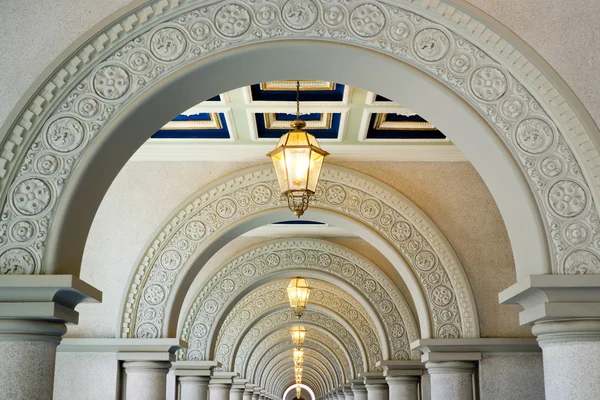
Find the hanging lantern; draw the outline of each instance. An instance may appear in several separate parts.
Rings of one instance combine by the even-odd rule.
[[[301,388],[299,382],[298,385],[296,388],[296,395],[298,400],[301,399]]]
[[[291,336],[293,341],[295,345],[300,346],[304,343],[306,333],[306,329],[302,326],[294,326],[291,331]]]
[[[296,366],[302,366],[304,358],[304,352],[303,348],[295,348],[293,351],[293,357],[295,365]]]
[[[301,318],[305,310],[310,292],[310,288],[305,278],[300,277],[296,277],[291,279],[289,286],[287,288],[290,305],[294,310],[294,313],[300,318]]]
[[[273,162],[282,195],[287,198],[289,208],[299,218],[308,208],[309,202],[315,193],[324,159],[329,153],[321,149],[315,137],[304,130],[306,123],[300,119],[299,104],[299,81],[297,81],[296,102],[296,119],[291,124],[292,129],[281,137],[275,149],[267,154]]]

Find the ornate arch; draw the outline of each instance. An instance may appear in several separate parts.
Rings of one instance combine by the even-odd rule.
[[[224,370],[229,370],[236,365],[242,365],[247,354],[246,349],[239,349],[239,344],[254,324],[268,313],[288,307],[286,288],[289,282],[288,280],[281,280],[256,289],[235,306],[222,324],[212,324],[210,330],[217,330],[217,325],[221,325],[213,348],[217,350],[216,353],[210,350],[199,352],[207,354],[210,359],[220,362]],[[366,310],[354,299],[350,295],[327,282],[311,279],[311,303],[308,308],[314,309],[313,304],[330,310],[350,324],[361,336],[367,347],[372,346],[382,348],[387,345],[387,335],[383,335],[384,342],[379,339],[382,335],[377,335],[377,328],[370,318]],[[188,347],[188,351],[194,351],[195,340],[192,345]],[[406,348],[406,359],[409,359],[408,342]],[[376,352],[377,356],[386,357],[380,352]],[[248,330],[240,328],[248,325]],[[238,369],[233,369],[234,372],[242,372]],[[302,320],[296,323],[302,324]]]
[[[345,376],[356,377],[360,370],[356,359],[355,361],[342,343],[335,337],[327,333],[323,328],[317,327],[308,327],[307,332],[307,336],[311,341],[319,343],[331,353],[331,357],[336,360],[336,364],[339,364],[344,377]],[[257,345],[249,350],[245,359],[240,359],[233,370],[240,373],[242,376],[246,376],[247,367],[246,366],[247,362],[251,357],[258,358],[269,349],[273,347],[275,343],[279,343],[287,340],[289,343],[289,348],[292,348],[292,343],[290,339],[289,329],[285,328],[274,332],[257,340]]]
[[[335,166],[324,167],[318,191],[318,200],[310,212],[324,211],[323,218],[329,215],[340,224],[349,219],[376,231],[379,235],[373,242],[375,246],[384,238],[383,246],[391,246],[402,255],[414,275],[396,265],[408,286],[415,284],[411,293],[418,307],[423,292],[426,296],[427,310],[421,310],[420,318],[422,337],[429,335],[429,324],[433,323],[433,332],[435,337],[478,337],[479,331],[475,306],[469,284],[458,258],[439,230],[416,206],[392,189],[357,172]],[[181,206],[151,243],[140,263],[131,283],[124,308],[122,337],[159,337],[165,323],[165,308],[176,292],[173,288],[189,284],[183,277],[191,272],[196,256],[209,257],[205,250],[214,246],[220,235],[234,228],[239,233],[241,223],[251,223],[253,217],[267,218],[265,211],[281,210],[282,206],[272,166],[250,168],[199,192]],[[393,284],[376,268],[369,267],[361,258],[347,250],[340,254],[339,247],[329,245],[329,250],[319,250],[311,240],[293,245],[312,248],[309,255],[327,272],[349,280],[364,293],[375,291],[379,282],[387,282],[382,295],[387,296],[394,294]],[[257,266],[244,262],[252,258],[252,251],[234,260],[224,268],[224,274],[236,268],[237,284],[235,280],[226,281],[232,292],[237,291],[248,281],[278,268],[284,256],[288,265],[296,265],[289,250],[279,255],[275,244],[273,249],[263,248],[262,252],[271,251]],[[390,314],[389,304],[403,300],[373,301],[382,314]],[[213,316],[219,309],[219,302],[216,298],[206,312]],[[412,317],[407,306],[399,309],[404,322]],[[359,264],[363,264],[362,270],[369,269],[371,278],[364,274],[355,274]],[[224,290],[209,283],[204,290]],[[182,335],[189,335],[186,324]],[[347,265],[351,268],[347,270],[341,268]]]
[[[68,188],[74,170],[84,169],[97,148],[91,145],[120,118],[132,111],[127,108],[147,90],[191,63],[238,46],[281,39],[318,39],[365,47],[410,64],[430,75],[459,95],[484,117],[512,154],[528,182],[544,219],[552,257],[553,271],[557,273],[600,273],[600,224],[593,198],[598,192],[598,152],[590,138],[598,132],[579,103],[573,98],[566,100],[542,71],[514,46],[515,37],[503,38],[474,15],[445,2],[382,1],[358,2],[327,2],[320,0],[227,1],[203,2],[182,1],[172,5],[157,0],[130,11],[93,35],[76,49],[31,92],[31,96],[3,127],[0,157],[0,190],[3,207],[0,219],[0,272],[32,274],[57,271],[54,265],[44,272],[41,267],[56,262],[52,248],[52,261],[42,263],[50,226],[56,223],[57,205],[66,191],[70,197],[75,188]],[[232,15],[236,24],[224,23]]]

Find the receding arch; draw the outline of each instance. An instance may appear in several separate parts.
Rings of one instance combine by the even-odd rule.
[[[310,395],[310,399],[312,400],[316,400],[315,394],[309,386],[302,384],[300,384],[300,386],[303,390],[307,391]],[[286,400],[286,398],[287,394],[295,389],[297,385],[295,384],[293,385],[288,387],[284,392],[282,398],[282,400]]]
[[[326,222],[352,230],[378,248],[397,268],[407,284],[417,308],[422,337],[478,337],[479,331],[475,306],[469,284],[459,259],[439,230],[416,206],[392,189],[360,173],[336,166],[329,166],[323,170],[318,192],[320,199],[307,214],[309,218]],[[193,276],[216,250],[229,239],[249,229],[280,218],[278,213],[288,212],[282,207],[280,198],[275,195],[277,185],[271,166],[250,168],[200,191],[183,204],[152,242],[133,277],[123,310],[123,337],[158,337],[164,323],[172,314],[177,315]],[[158,297],[152,295],[150,304],[145,298],[150,287]]]
[[[596,206],[591,198],[597,196],[597,185],[590,191],[587,180],[593,181],[597,167],[593,161],[598,155],[589,130],[597,131],[588,114],[569,91],[567,102],[548,79],[559,80],[540,59],[534,56],[534,66],[522,52],[507,43],[516,43],[530,55],[529,48],[496,24],[492,24],[500,34],[490,32],[489,19],[473,14],[472,8],[457,9],[444,3],[432,8],[428,5],[418,6],[407,1],[393,4],[372,1],[371,6],[396,11],[389,15],[387,11],[381,13],[381,28],[371,40],[357,34],[354,19],[348,18],[348,24],[332,29],[322,29],[323,24],[327,25],[327,12],[318,1],[314,20],[320,19],[317,28],[294,30],[277,18],[277,11],[273,11],[269,23],[277,24],[289,37],[326,36],[340,29],[345,33],[328,39],[341,43],[374,49],[369,62],[384,54],[409,62],[433,76],[468,102],[483,116],[503,140],[507,150],[500,149],[498,138],[491,140],[484,134],[478,143],[469,143],[458,130],[458,125],[446,120],[450,112],[456,118],[460,118],[463,126],[475,120],[471,114],[445,107],[444,111],[424,110],[420,112],[450,135],[468,155],[480,171],[495,197],[507,224],[517,263],[518,276],[523,278],[523,272],[535,273],[550,272],[548,265],[553,264],[553,271],[560,273],[574,273],[578,271],[571,261],[573,257],[581,256],[582,247],[590,243],[571,242],[563,232],[550,232],[555,221],[579,224],[578,228],[591,232],[590,241],[595,247],[594,232],[598,231]],[[165,106],[164,113],[147,119],[148,123],[133,129],[126,140],[120,139],[120,151],[114,152],[113,166],[103,166],[104,178],[93,167],[103,162],[111,144],[111,136],[124,120],[140,111],[149,116],[148,109],[142,110],[141,105],[149,106],[152,102],[147,98],[141,101],[140,94],[149,95],[150,91],[167,93],[175,87],[166,84],[168,79],[176,81],[175,74],[185,75],[180,67],[189,65],[191,59],[182,56],[177,63],[161,58],[152,47],[152,40],[148,30],[157,30],[175,24],[194,42],[194,35],[182,24],[180,13],[188,12],[188,8],[175,7],[163,8],[157,3],[156,7],[128,10],[126,15],[120,16],[103,31],[91,33],[89,41],[74,50],[56,70],[52,71],[37,90],[31,89],[32,97],[22,102],[23,108],[14,112],[12,118],[3,127],[2,176],[9,177],[0,183],[5,206],[2,216],[4,224],[14,225],[17,221],[33,224],[34,230],[41,229],[36,239],[19,237],[22,241],[12,239],[2,244],[0,259],[5,264],[8,258],[21,257],[22,263],[4,267],[3,272],[39,273],[43,253],[46,272],[60,271],[77,273],[83,245],[92,215],[109,181],[119,167],[147,133],[136,138],[134,131],[149,128],[146,132],[153,132],[168,113],[175,114],[174,109],[192,102],[191,95],[179,93],[181,100],[170,109]],[[121,68],[127,76],[139,74],[127,62],[131,49],[120,51],[128,39],[131,48],[139,48],[149,64],[171,63],[151,85],[140,84],[140,80],[128,85],[124,92],[117,92],[117,98],[109,97],[94,85],[94,75],[104,68]],[[20,218],[26,213],[7,200],[9,194],[14,195],[25,182],[40,188],[40,192],[52,193],[44,203],[44,212],[27,219]],[[473,89],[472,74],[484,68],[496,68],[505,79],[506,91],[484,95]],[[68,123],[72,142],[77,139],[77,151],[60,147],[48,149],[41,136],[56,127],[59,112],[71,119]],[[582,191],[584,199],[576,208],[583,207],[583,212],[564,212],[553,210],[548,196],[554,196],[566,187]],[[437,49],[441,54],[439,59],[419,52],[415,46],[401,47],[399,43],[413,44],[421,31],[412,25],[418,20],[420,28],[433,30],[439,41]],[[252,35],[233,38],[223,38],[221,33],[209,29],[211,39],[219,37],[220,48],[200,53],[200,58],[217,54],[222,48],[232,48],[241,41],[270,44],[268,35]],[[525,121],[551,134],[545,142],[553,144],[549,150],[544,143],[539,147],[529,148],[517,139],[529,126],[521,124]],[[33,163],[43,151],[48,151],[55,168],[58,164],[67,167],[61,171],[61,177],[41,173]],[[397,18],[415,18],[408,26],[407,36],[401,39],[390,35],[388,24],[398,23]],[[88,96],[93,100],[91,108],[97,115],[93,117],[81,114],[76,101]],[[535,196],[547,227],[547,242],[543,243],[539,234],[544,230],[536,215],[531,193]],[[388,88],[381,83],[379,92],[395,100],[403,100],[403,94],[387,81]],[[513,193],[518,190],[520,203],[510,201],[501,189],[508,189],[506,182],[512,180]],[[598,272],[594,262],[578,265],[585,272]],[[421,79],[405,82],[399,77],[405,89],[413,89]],[[561,174],[553,175],[544,166],[554,162]],[[94,182],[97,189],[89,192],[81,185],[87,181]],[[407,99],[403,103],[420,111],[418,98],[411,102]],[[480,54],[477,60],[469,60],[469,55],[459,52],[466,50]],[[62,152],[73,152],[69,165],[63,165],[64,158]],[[530,185],[529,196],[527,186],[516,172],[520,168]],[[214,91],[223,83],[214,81],[204,89]],[[591,214],[594,222],[591,227],[580,222]],[[513,177],[498,177],[501,182],[495,183],[493,177],[505,172]],[[362,68],[357,61],[347,64],[347,69]],[[506,107],[508,100],[521,102],[519,107]],[[205,7],[218,13],[219,2]],[[517,240],[524,234],[528,238],[526,247]],[[73,231],[72,237],[62,236],[67,226]],[[465,17],[471,22],[468,30],[461,24]],[[519,110],[521,118],[517,118],[506,110]],[[53,219],[51,234],[47,235],[47,223]],[[279,71],[296,72],[292,69],[277,65]],[[258,74],[268,72],[260,68],[248,68]],[[377,82],[362,86],[379,90]],[[552,249],[550,258],[544,248],[547,243]],[[87,134],[82,143],[78,143],[82,131]],[[246,67],[252,63],[248,61],[234,64]],[[509,159],[508,150],[514,154],[517,162]],[[146,18],[158,12],[163,18]],[[191,51],[195,46],[186,44],[184,51]],[[297,65],[298,71],[307,70],[305,65]],[[425,93],[426,91],[405,90],[410,93]],[[451,61],[458,60],[462,56],[463,61],[455,65]],[[590,253],[591,260],[597,260],[597,254]],[[361,77],[355,77],[350,83],[361,81]],[[70,205],[72,212],[68,215],[64,212]],[[538,170],[547,176],[541,180]],[[248,18],[249,24],[258,23],[253,19]],[[45,253],[47,237],[51,240]],[[279,79],[279,76],[270,76],[265,79]],[[76,169],[78,176],[71,176],[71,172]],[[324,53],[324,60],[333,55]],[[396,72],[400,72],[400,65],[395,65]],[[250,13],[255,12],[235,4]],[[168,15],[175,19],[167,23]],[[344,11],[346,3],[339,3]],[[343,16],[350,17],[350,9]],[[310,44],[317,49],[321,44]],[[410,49],[400,53],[399,48]],[[385,42],[375,39],[385,37]],[[221,72],[232,72],[224,68]],[[565,82],[559,81],[560,88]],[[259,30],[265,27],[255,26]]]
[[[223,369],[231,369],[235,372],[241,372],[239,366],[246,358],[249,349],[243,349],[239,347],[242,338],[251,330],[255,323],[263,318],[269,313],[288,308],[288,302],[286,290],[289,280],[283,280],[275,281],[271,280],[270,284],[257,288],[236,304],[222,324],[214,323],[208,330],[214,332],[218,331],[218,335],[214,335],[213,344],[205,353],[208,358],[220,362]],[[327,282],[319,280],[311,279],[312,294],[309,308],[315,310],[324,310],[330,314],[348,322],[359,333],[366,346],[374,345],[381,349],[381,353],[377,352],[383,359],[389,359],[389,351],[384,351],[388,345],[388,335],[378,331],[378,327],[374,324],[370,314],[352,297],[354,293],[347,293],[328,282],[336,283],[335,278]],[[191,340],[187,352],[197,349],[196,340]],[[309,279],[311,274],[302,274]],[[292,275],[296,271],[285,271]],[[246,330],[239,327],[248,326]],[[369,312],[375,312],[371,307]],[[289,331],[286,335],[289,339]]]

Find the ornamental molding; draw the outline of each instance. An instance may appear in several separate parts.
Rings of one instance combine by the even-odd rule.
[[[280,309],[286,308],[289,304],[286,290],[289,280],[282,280],[259,288],[243,298],[231,311],[221,326],[216,337],[216,343],[207,350],[200,349],[201,353],[208,354],[210,359],[220,362],[223,370],[228,371],[235,365],[243,365],[247,353],[236,350],[241,339],[253,325],[267,313]],[[360,333],[360,337],[367,347],[374,345],[380,348],[387,345],[387,335],[383,335],[384,343],[380,339],[377,329],[366,310],[346,292],[328,283],[311,278],[311,303],[308,308],[314,309],[313,305],[318,305],[330,311],[340,319],[345,320],[355,331]],[[408,341],[404,350],[406,354],[405,360],[409,358],[410,350]],[[195,350],[193,346],[199,341],[193,341],[193,344],[188,347],[187,352]],[[211,332],[215,329],[218,324],[211,324]],[[231,371],[242,373],[238,368]],[[299,320],[296,324],[302,324],[303,320]],[[401,320],[398,314],[396,319]],[[377,357],[383,357],[379,353]],[[400,347],[396,344],[395,348]]]
[[[323,169],[314,207],[345,215],[376,231],[399,251],[414,272],[427,299],[434,338],[479,337],[477,317],[470,287],[459,259],[437,228],[416,206],[392,189],[358,172],[335,166],[328,166]],[[240,220],[261,212],[285,207],[280,198],[275,174],[271,166],[259,166],[242,171],[200,191],[180,207],[152,241],[142,258],[130,285],[123,314],[121,336],[154,338],[164,335],[164,318],[167,301],[172,296],[171,289],[202,251],[205,244]],[[326,272],[348,281],[380,308],[383,315],[390,314],[397,306],[407,329],[417,325],[408,323],[413,317],[397,289],[379,269],[351,251],[329,243],[310,240],[281,240],[250,250],[223,267],[218,276],[213,278],[200,295],[201,300],[213,290],[223,294],[223,299],[216,298],[204,305],[203,317],[214,321],[228,295],[237,293],[258,276],[274,272],[284,267],[297,267],[308,261],[306,265]],[[181,337],[189,338],[194,319],[187,318]],[[199,303],[195,301],[192,315],[199,314]],[[231,274],[235,279],[219,279],[222,274]],[[294,248],[305,249],[297,254],[301,259],[294,258]],[[409,332],[409,337],[417,337],[417,333]]]
[[[238,46],[280,39],[322,39],[369,48],[410,64],[429,74],[462,97],[490,123],[513,155],[532,188],[545,223],[552,254],[553,272],[561,274],[600,273],[600,227],[594,198],[600,179],[599,155],[587,129],[596,129],[575,97],[566,100],[546,77],[559,80],[554,74],[539,70],[509,42],[472,16],[445,2],[417,2],[413,0],[354,2],[316,0],[264,1],[251,0],[206,2],[184,1],[173,4],[157,0],[129,12],[87,40],[50,73],[19,112],[3,128],[3,141],[0,153],[0,191],[3,204],[0,222],[0,273],[41,274],[48,233],[58,201],[86,149],[119,114],[127,112],[127,105],[149,88],[180,68],[224,50]],[[586,116],[585,125],[577,116]]]
[[[377,358],[381,354],[378,346],[374,345],[370,348],[366,348],[358,332],[352,330],[351,327],[338,321],[321,311],[309,309],[303,318],[304,327],[320,329],[332,337],[345,348],[346,352],[349,353],[355,367],[355,371],[369,371],[369,367],[376,368]],[[290,328],[297,323],[297,318],[290,309],[277,311],[262,318],[249,330],[239,345],[239,349],[253,349],[267,336],[273,332],[285,328]],[[261,356],[258,352],[254,351],[241,367],[243,375],[248,377],[248,371],[256,369]],[[233,369],[239,370],[240,366],[236,364]]]
[[[318,343],[325,348],[331,353],[333,361],[340,366],[343,376],[348,377],[354,377],[358,376],[358,371],[356,368],[356,361],[352,359],[351,355],[340,341],[326,332],[323,328],[313,327],[307,327],[307,340],[311,343]],[[289,328],[286,327],[278,330],[258,340],[256,346],[248,352],[249,357],[245,359],[254,358],[254,364],[259,359],[264,358],[263,354],[273,347],[277,343],[287,341],[289,349],[293,348],[293,343],[290,338]],[[239,360],[235,362],[237,366],[235,370],[243,376],[250,376],[250,370],[246,367],[247,362],[243,360]]]
[[[272,387],[273,382],[269,379],[277,367],[281,362],[290,364],[293,371],[293,364],[291,357],[291,350],[290,343],[282,342],[280,348],[279,344],[274,344],[273,349],[278,348],[276,350],[265,353],[258,366],[249,379],[261,386],[268,388]],[[338,385],[344,381],[344,377],[342,374],[339,366],[331,356],[326,348],[317,343],[312,342],[307,342],[307,346],[304,347],[305,351],[305,361],[317,360],[324,367],[320,371],[329,376],[334,385]]]

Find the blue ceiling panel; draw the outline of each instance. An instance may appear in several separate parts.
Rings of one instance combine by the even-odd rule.
[[[317,89],[313,90],[305,88],[300,88],[300,102],[343,102],[345,85],[335,83],[332,89]],[[291,90],[284,90],[280,89],[274,90],[264,90],[261,86],[261,84],[255,84],[250,87],[253,101],[291,102],[296,102],[296,92],[295,88]]]
[[[168,124],[151,137],[155,139],[220,139],[227,140],[231,138],[227,122],[224,113],[200,113],[191,115],[180,115],[173,119],[173,123]],[[198,124],[206,121],[207,125]]]
[[[306,130],[318,139],[338,139],[340,134],[340,129],[341,113],[332,113],[328,114],[318,113],[310,113],[299,116],[301,120],[308,121],[321,121],[330,115],[330,120],[325,123],[323,127],[307,127]],[[260,139],[277,139],[290,130],[289,124],[285,124],[286,128],[270,128],[269,117],[267,114],[259,113],[255,113],[254,116],[256,124],[258,137]],[[293,114],[281,113],[275,113],[275,122],[282,121],[291,122],[297,117]]]
[[[370,118],[366,139],[395,140],[418,140],[445,139],[445,135],[437,129],[429,124],[424,119],[417,115],[409,116],[391,113],[373,113]],[[414,123],[423,125],[423,128],[415,128]]]

